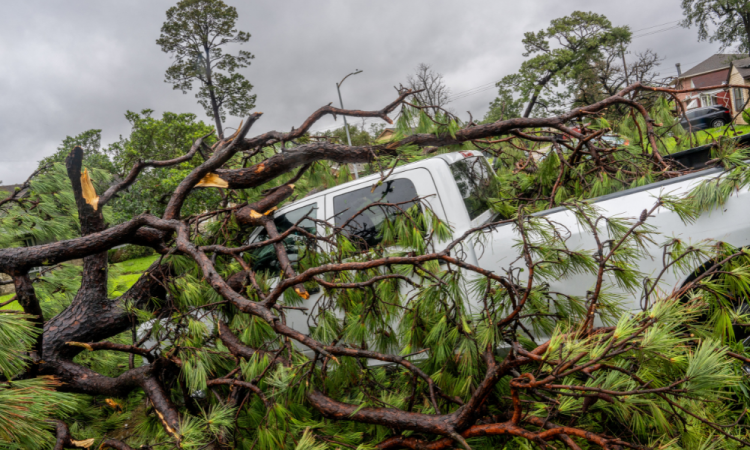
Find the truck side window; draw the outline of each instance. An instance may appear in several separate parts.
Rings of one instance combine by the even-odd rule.
[[[478,157],[464,159],[451,164],[450,168],[459,189],[469,215],[472,220],[482,214],[489,209],[489,204],[488,197],[491,195],[489,191],[491,179],[490,174],[491,172],[485,159]]]
[[[314,221],[308,219],[317,219],[317,204],[312,204],[281,214],[274,218],[274,222],[279,233],[285,232],[301,219],[306,216],[308,216],[297,225],[312,234],[316,234],[316,226]],[[268,245],[251,251],[253,267],[253,271],[269,271],[273,273],[278,273],[281,269],[273,245]],[[306,246],[307,237],[296,231],[287,236],[283,241],[289,258],[296,270],[296,263],[303,253]],[[267,231],[263,228],[260,233],[254,240],[254,242],[260,242],[269,239]]]
[[[336,196],[333,200],[335,219],[335,224],[338,228],[344,224],[363,208],[375,202],[394,203],[405,202],[419,197],[413,184],[409,179],[397,179],[384,182],[373,190],[370,186]],[[380,234],[386,217],[392,217],[400,211],[394,207],[376,207],[368,209],[348,223],[344,229],[347,234],[354,244],[362,248],[373,247],[383,240]],[[411,202],[399,205],[400,209],[405,211],[415,203]]]

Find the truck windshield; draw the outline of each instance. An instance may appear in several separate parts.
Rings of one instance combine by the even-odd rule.
[[[373,189],[369,186],[336,196],[333,201],[335,218],[335,224],[338,228],[348,222],[344,229],[354,244],[363,249],[374,246],[382,241],[381,233],[386,217],[392,217],[399,212],[399,208],[405,211],[414,204],[410,201],[419,197],[414,185],[409,179],[396,179],[387,181]],[[410,202],[393,207],[384,207],[378,206],[370,208],[354,218],[359,211],[375,202],[390,203]]]
[[[308,219],[317,219],[317,205],[313,204],[304,206],[294,210],[281,214],[274,218],[274,222],[279,233],[283,233],[304,217],[308,216],[297,225],[312,234],[316,234],[316,229],[315,222]],[[254,271],[267,271],[278,273],[281,269],[273,245],[266,245],[266,246],[253,250],[251,254]],[[304,250],[306,246],[307,238],[300,233],[295,231],[285,238],[283,242],[290,261],[296,269],[296,263],[304,253]],[[263,228],[258,236],[252,242],[260,242],[269,239],[267,231]]]
[[[490,186],[491,180],[490,175],[491,171],[486,160],[480,157],[473,157],[457,161],[449,166],[458,187],[471,220],[481,215],[489,209]]]

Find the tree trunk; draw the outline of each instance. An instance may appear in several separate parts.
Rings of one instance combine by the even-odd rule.
[[[523,118],[528,118],[538,100],[539,94],[544,87],[551,79],[554,73],[549,73],[537,83],[537,88],[535,88],[534,94],[530,100],[524,113]]]
[[[525,111],[523,115],[523,118],[528,118],[533,108],[537,101],[538,97],[538,96],[536,89],[534,94],[530,100]]]
[[[224,138],[222,125],[221,118],[212,80],[212,75],[210,59],[210,53],[209,49],[204,47],[206,52],[206,65],[207,85],[209,89],[210,99],[214,117],[216,126],[216,129],[219,139],[223,139]]]

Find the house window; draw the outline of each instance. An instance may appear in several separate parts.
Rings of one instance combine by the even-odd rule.
[[[718,104],[717,100],[715,96],[710,94],[703,94],[705,95],[701,95],[701,102],[703,107],[712,106],[717,105]]]
[[[732,90],[733,98],[734,110],[738,112],[743,110],[745,106],[744,104],[745,102],[743,96],[743,89],[739,88],[733,88]]]

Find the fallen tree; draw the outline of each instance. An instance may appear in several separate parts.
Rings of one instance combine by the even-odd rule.
[[[64,165],[77,211],[80,236],[41,245],[0,249],[0,271],[12,276],[20,311],[0,310],[0,365],[4,378],[0,386],[0,439],[26,449],[51,443],[57,448],[199,448],[495,448],[503,444],[544,448],[646,448],[662,445],[749,445],[742,410],[725,401],[741,393],[740,364],[750,361],[736,343],[714,339],[703,318],[707,310],[748,283],[745,252],[723,246],[686,246],[675,240],[665,242],[665,270],[692,270],[681,262],[703,257],[719,261],[680,291],[651,293],[659,298],[639,314],[624,314],[606,290],[614,278],[635,296],[643,285],[632,259],[642,251],[642,240],[654,238],[647,219],[658,206],[679,209],[690,219],[706,206],[664,197],[644,206],[644,214],[631,220],[603,217],[591,206],[557,194],[561,188],[606,175],[670,177],[686,172],[658,152],[656,125],[647,111],[627,95],[643,89],[673,95],[671,90],[635,84],[602,101],[556,117],[515,119],[461,128],[447,116],[421,115],[425,106],[407,105],[411,91],[400,91],[397,99],[379,111],[345,110],[325,105],[292,131],[247,135],[262,113],[251,114],[233,135],[209,147],[198,138],[184,156],[168,161],[140,161],[104,189],[97,190],[83,166],[82,149],[73,148]],[[389,211],[389,235],[367,252],[341,227],[323,219],[327,233],[318,236],[297,223],[280,232],[272,219],[272,211],[335,164],[368,163],[386,179],[390,165],[448,149],[481,147],[502,160],[509,142],[525,154],[526,163],[510,168],[519,172],[536,165],[533,148],[519,147],[513,139],[549,143],[557,158],[553,186],[530,185],[515,214],[456,237],[425,205],[384,203],[371,206]],[[161,218],[146,212],[120,225],[108,227],[104,211],[115,195],[136,184],[144,169],[177,165],[197,157],[205,159],[175,189]],[[421,120],[415,133],[405,134],[407,118],[393,140],[379,145],[347,146],[309,138],[310,127],[325,115],[378,118],[392,122],[388,115],[404,104]],[[519,264],[495,274],[467,263],[461,255],[500,222],[516,224],[521,235]],[[623,104],[644,120],[642,146],[635,151],[607,146],[598,139],[604,131],[570,124]],[[111,296],[106,251],[123,243],[151,247],[162,256],[124,294]],[[611,239],[597,249],[572,249],[554,223],[526,215],[528,210],[563,203],[578,213],[580,224],[604,242],[603,226]],[[585,299],[545,290],[545,279],[589,272],[597,288]],[[308,313],[312,332],[307,336],[287,324],[286,314],[320,288],[324,299]],[[207,205],[207,212],[183,218],[182,208],[192,191],[224,188],[222,204]],[[11,222],[17,213],[41,209],[47,199],[13,196],[0,203]],[[254,269],[252,251],[272,247],[281,275]],[[32,268],[52,267],[83,257],[79,287],[65,285],[72,269],[64,267],[33,277]],[[299,260],[292,262],[282,241],[293,233],[306,242]],[[268,239],[248,244],[249,232],[262,226]],[[482,299],[481,312],[468,309],[468,293]],[[637,170],[622,169],[623,151]],[[730,283],[716,281],[726,271],[736,274]]]

